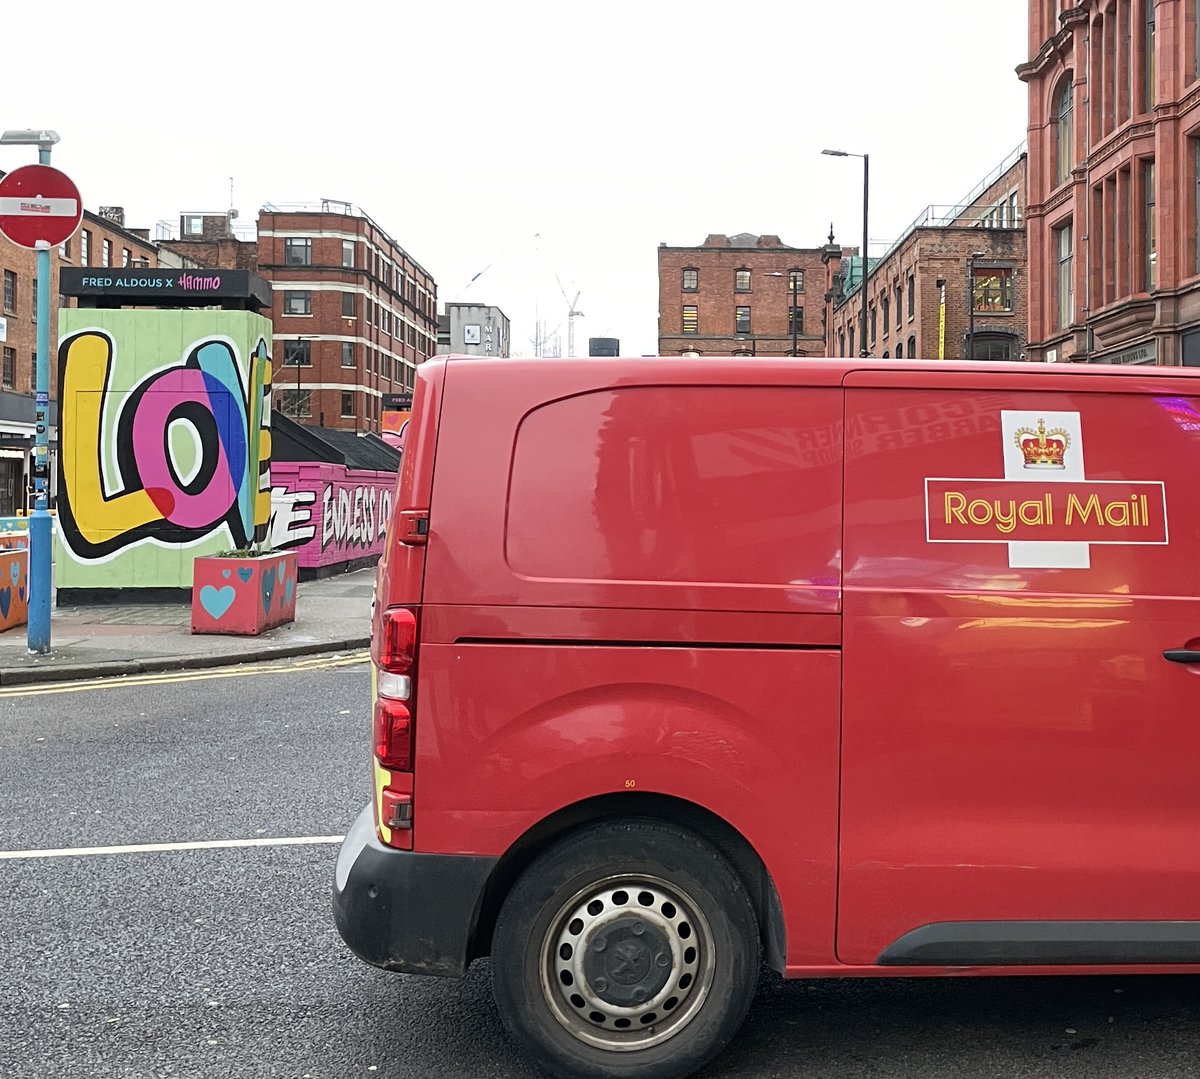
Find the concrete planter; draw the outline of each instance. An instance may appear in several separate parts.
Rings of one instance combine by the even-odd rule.
[[[271,552],[257,556],[201,556],[194,559],[191,632],[195,634],[257,635],[276,626],[293,621],[295,617],[298,562],[296,552]]]

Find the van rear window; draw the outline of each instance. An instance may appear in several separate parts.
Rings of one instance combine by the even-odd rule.
[[[840,391],[835,389],[684,387],[612,389],[552,402],[528,414],[519,429],[513,458],[505,550],[511,570],[528,577],[615,581],[661,581],[782,585],[837,579],[840,469]]]

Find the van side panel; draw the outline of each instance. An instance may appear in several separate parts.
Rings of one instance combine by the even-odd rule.
[[[1200,399],[1172,392],[1196,384],[1159,378],[1143,393],[1134,379],[1064,378],[1032,372],[1015,377],[973,375],[975,389],[957,388],[952,374],[918,388],[872,386],[866,372],[847,391],[843,744],[838,956],[844,964],[911,963],[958,965],[1019,963],[1200,961],[1200,807],[1196,782],[1200,748],[1200,668],[1166,661],[1164,650],[1200,647],[1200,482]]]
[[[709,366],[705,378],[655,365],[655,381],[638,381],[636,365],[472,364],[448,365],[430,529],[418,673],[413,836],[415,850],[500,855],[542,819],[590,797],[628,791],[659,793],[696,803],[731,823],[761,856],[779,892],[788,925],[788,964],[832,962],[840,684],[841,390],[836,385],[788,386],[766,364],[738,369]]]

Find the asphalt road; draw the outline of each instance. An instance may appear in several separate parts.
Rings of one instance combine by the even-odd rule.
[[[505,1039],[491,1002],[489,966],[478,963],[462,981],[401,977],[376,971],[349,955],[332,925],[329,903],[337,836],[349,826],[369,791],[366,667],[310,661],[233,677],[213,671],[189,681],[173,675],[78,692],[0,693],[0,852],[299,837],[316,841],[296,844],[0,859],[0,1076],[225,1079],[230,1076],[534,1079],[537,1074]],[[706,1077],[1085,1079],[1200,1078],[1200,979],[1187,977],[864,981],[783,984],[765,976],[747,1026]]]

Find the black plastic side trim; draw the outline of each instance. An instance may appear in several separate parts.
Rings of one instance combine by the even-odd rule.
[[[996,921],[933,923],[908,932],[888,946],[876,961],[882,966],[943,966],[1200,964],[1200,921]]]

